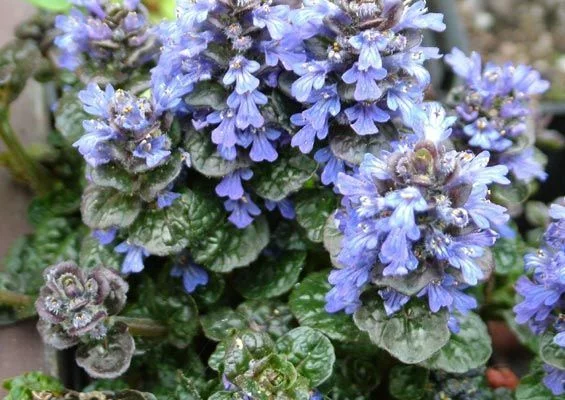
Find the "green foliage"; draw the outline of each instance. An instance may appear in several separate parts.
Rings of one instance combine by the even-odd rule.
[[[69,10],[72,4],[67,0],[26,0],[38,8],[42,8],[50,11],[61,12]]]
[[[447,326],[448,314],[443,310],[433,314],[424,304],[414,303],[408,305],[402,310],[391,316],[387,316],[381,301],[377,300],[372,300],[360,308],[354,315],[354,321],[358,328],[368,333],[372,343],[385,350],[404,363],[409,364],[419,363],[426,360],[448,343],[451,334]]]
[[[274,201],[280,201],[297,191],[313,176],[317,168],[316,162],[310,158],[300,153],[292,152],[282,152],[275,162],[266,165],[257,171],[251,182],[252,186],[257,194],[263,198]]]
[[[142,207],[141,201],[137,198],[123,193],[111,188],[106,188],[94,186],[90,186],[85,191],[83,195],[81,208],[83,221],[88,226],[93,229],[106,229],[116,227],[127,227],[133,223],[141,211]]]
[[[545,374],[540,362],[534,362],[530,374],[522,378],[515,394],[516,400],[556,400],[562,398],[558,396],[554,396],[550,390],[544,385],[543,380]]]
[[[83,121],[91,118],[83,109],[83,106],[81,102],[78,98],[78,94],[79,90],[73,89],[63,93],[58,102],[58,106],[53,115],[55,120],[55,127],[62,136],[68,145],[71,145],[79,139],[84,134]],[[44,1],[47,2],[51,2],[48,0]]]
[[[3,383],[3,387],[8,391],[8,393],[4,400],[34,400],[33,392],[38,391],[48,391],[58,393],[62,393],[64,389],[63,385],[55,378],[45,375],[40,372],[30,372],[8,380]]]
[[[429,359],[421,363],[428,368],[441,370],[450,373],[457,373],[461,374],[480,367],[486,364],[492,354],[491,340],[486,326],[479,316],[470,312],[468,315],[460,318],[460,332],[452,335],[448,343],[436,354]]]
[[[400,365],[395,367],[391,370],[390,375],[389,390],[391,395],[398,400],[419,400],[425,398],[427,389],[429,385],[429,373],[426,369],[415,366],[407,365]]]
[[[301,326],[306,326],[318,329],[333,340],[349,342],[357,341],[364,335],[354,324],[350,316],[344,313],[337,313],[331,314],[326,312],[324,308],[325,304],[325,296],[331,287],[327,280],[328,272],[317,272],[309,275],[297,285],[291,294],[289,301],[289,305],[292,312],[299,321]]]
[[[297,281],[305,263],[306,253],[294,251],[275,256],[262,256],[248,268],[243,269],[237,272],[235,276],[235,287],[245,298],[252,299],[265,299],[279,296],[289,291]]]
[[[306,190],[302,191],[296,196],[295,203],[296,217],[298,224],[306,230],[307,236],[311,241],[318,243],[323,242],[323,233],[326,222],[329,216],[335,209],[337,204],[335,195],[329,189],[321,189],[319,190]]]
[[[556,334],[548,331],[542,335],[540,341],[539,354],[542,360],[546,363],[556,368],[563,370],[565,369],[565,348],[557,345],[553,340]]]

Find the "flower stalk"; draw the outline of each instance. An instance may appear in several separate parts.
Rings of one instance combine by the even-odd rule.
[[[167,335],[167,328],[159,322],[152,319],[146,318],[140,318],[120,316],[113,316],[109,318],[109,322],[112,324],[120,322],[126,324],[128,328],[129,333],[133,336],[140,337],[161,337]]]

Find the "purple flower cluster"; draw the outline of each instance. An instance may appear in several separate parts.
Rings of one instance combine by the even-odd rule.
[[[492,162],[507,166],[516,179],[527,183],[535,179],[545,180],[547,175],[539,161],[535,159],[534,137],[528,124],[533,121],[533,98],[543,93],[549,88],[549,83],[541,78],[539,72],[526,65],[514,65],[510,63],[500,66],[490,62],[483,67],[480,55],[474,52],[469,58],[460,49],[455,49],[446,57],[446,61],[463,81],[463,86],[455,89],[454,96],[457,100],[456,111],[459,119],[455,134],[464,141],[465,148],[471,147],[478,152],[488,150],[493,156]]]
[[[292,12],[292,21],[304,38],[308,57],[306,61],[293,64],[293,71],[298,76],[292,85],[291,92],[294,98],[305,105],[306,110],[292,116],[292,121],[299,129],[292,139],[292,146],[298,147],[303,153],[311,152],[317,140],[323,140],[328,136],[331,124],[335,122],[345,126],[350,125],[357,135],[372,135],[380,133],[379,125],[400,116],[407,125],[411,125],[416,107],[423,99],[425,90],[430,82],[430,74],[423,65],[426,60],[440,58],[438,48],[422,47],[422,29],[441,31],[445,29],[442,14],[428,13],[425,0],[410,3],[401,0],[373,1],[360,0],[333,2],[326,0],[306,0],[303,7]],[[326,164],[323,178],[324,184],[335,183],[338,173],[344,170],[344,163],[334,155],[329,147],[322,147],[315,155],[317,160]]]
[[[554,334],[553,343],[561,347],[565,347],[565,322],[563,318],[565,307],[565,201],[555,203],[551,206],[550,215],[553,221],[549,226],[544,236],[545,245],[536,252],[525,255],[526,271],[533,274],[531,279],[524,276],[519,279],[516,285],[516,291],[523,299],[521,303],[514,307],[517,322],[521,324],[527,323],[535,334],[541,334],[548,331]],[[555,395],[565,394],[565,370],[561,370],[553,366],[546,366],[547,375],[544,381]]]
[[[149,31],[150,26],[146,9],[140,4],[140,0],[124,0],[119,3],[108,0],[71,0],[71,3],[81,8],[73,8],[68,15],[59,15],[56,19],[56,28],[62,32],[55,40],[55,44],[60,50],[59,65],[63,68],[74,71],[88,61],[100,66],[106,66],[111,62],[116,61],[115,65],[120,68],[136,68],[155,58],[158,48],[156,39]]]
[[[509,218],[504,207],[491,203],[488,199],[488,185],[493,183],[508,184],[506,166],[488,167],[489,153],[485,151],[476,156],[472,153],[449,150],[445,141],[450,135],[454,117],[447,117],[444,109],[438,103],[425,103],[413,122],[414,133],[391,145],[391,149],[378,155],[366,154],[359,168],[351,175],[339,173],[335,187],[343,195],[342,206],[335,217],[343,237],[338,262],[343,267],[330,273],[329,281],[334,286],[327,295],[326,311],[333,312],[343,310],[352,314],[360,305],[360,294],[371,284],[380,288],[379,293],[384,300],[386,311],[389,315],[398,311],[409,301],[412,295],[427,299],[431,311],[436,312],[443,308],[464,313],[476,307],[476,300],[462,291],[488,277],[491,268],[489,247],[494,244],[498,236],[495,229],[507,222]],[[408,285],[397,284],[409,280],[415,281]],[[410,286],[407,290],[400,288]]]
[[[212,91],[212,85],[222,93],[217,105],[191,106],[194,127],[198,130],[210,130],[210,138],[223,158],[228,161],[274,162],[278,157],[279,148],[285,144],[288,133],[277,121],[277,116],[271,110],[269,95],[277,85],[279,73],[284,70],[290,70],[292,66],[305,60],[301,39],[289,21],[291,10],[288,5],[272,5],[270,1],[232,1],[198,0],[180,4],[176,21],[163,24],[160,28],[161,39],[163,43],[162,52],[158,65],[153,71],[153,79],[167,81],[181,77],[191,84],[191,93]],[[239,228],[247,227],[261,211],[243,187],[243,183],[253,176],[252,169],[244,168],[235,171],[224,177],[216,189],[218,196],[226,197],[225,208],[231,213],[229,220]]]

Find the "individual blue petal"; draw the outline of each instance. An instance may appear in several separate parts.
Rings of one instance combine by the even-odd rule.
[[[171,206],[177,198],[181,197],[181,194],[166,190],[158,195],[157,200],[157,205],[158,209],[162,209]]]
[[[234,224],[238,228],[242,229],[250,225],[253,221],[255,217],[261,214],[261,210],[251,199],[246,193],[240,200],[228,200],[224,202],[224,207],[230,214],[228,220]]]
[[[313,61],[300,64],[296,64],[294,67],[294,72],[301,77],[293,83],[291,88],[292,94],[298,101],[303,102],[307,100],[314,89],[319,90],[325,85],[326,76],[329,71],[328,64],[324,62]]]
[[[378,133],[379,129],[375,123],[382,123],[387,122],[390,118],[389,114],[380,108],[374,103],[358,103],[344,111],[351,124],[351,126],[358,135],[370,135]]]
[[[294,205],[291,200],[287,199],[282,200],[277,202],[269,200],[265,200],[265,206],[269,211],[273,211],[277,208],[282,216],[286,219],[290,220],[295,219],[296,215]]]
[[[148,167],[155,167],[168,157],[172,153],[168,150],[164,150],[167,145],[167,138],[164,136],[159,136],[152,139],[146,140],[144,139],[136,148],[133,153],[134,156],[140,158],[145,159]]]
[[[93,237],[98,240],[98,242],[102,245],[107,245],[113,242],[114,241],[117,234],[117,228],[109,228],[111,229],[101,230],[94,230],[92,233],[92,237]]]
[[[116,252],[121,253],[125,253],[126,255],[122,264],[122,273],[125,274],[133,273],[137,273],[141,272],[144,268],[144,258],[149,257],[149,252],[141,246],[132,245],[126,241],[118,245],[115,249]]]
[[[241,181],[248,181],[253,175],[252,169],[239,169],[235,171],[224,177],[216,187],[216,193],[221,197],[227,197],[232,200],[236,200],[241,199],[244,195],[244,189]]]
[[[242,94],[253,91],[258,88],[260,81],[252,74],[260,69],[260,65],[256,61],[248,60],[239,54],[230,61],[229,68],[223,78],[223,82],[226,86],[236,82],[236,91],[238,94]]]
[[[376,69],[371,67],[365,70],[361,70],[356,62],[351,68],[342,75],[342,79],[345,83],[350,84],[356,83],[356,87],[354,93],[354,97],[356,101],[377,100],[383,96],[383,89],[379,86],[378,82],[384,79],[388,74],[386,70],[381,68]]]

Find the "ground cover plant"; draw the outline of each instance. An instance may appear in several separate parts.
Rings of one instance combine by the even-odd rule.
[[[543,186],[552,175],[552,158],[559,158],[560,140],[546,132],[537,104],[551,84],[529,65],[495,64],[457,48],[442,52],[437,45],[446,26],[441,10],[429,10],[426,1],[382,0],[179,0],[177,4],[135,0],[34,0],[39,14],[18,28],[15,40],[0,51],[0,135],[7,146],[1,162],[36,193],[27,216],[36,230],[14,243],[0,275],[0,314],[3,324],[36,316],[42,341],[58,350],[71,350],[75,362],[89,378],[87,387],[33,372],[7,381],[8,399],[327,399],[556,399],[565,394],[565,202],[563,185]],[[36,153],[23,148],[9,123],[9,108],[31,78],[45,84],[53,117],[47,147]],[[530,372],[520,381],[493,363],[493,341],[486,326],[488,321],[505,321],[530,352]],[[448,79],[434,86],[429,64],[442,65]]]

